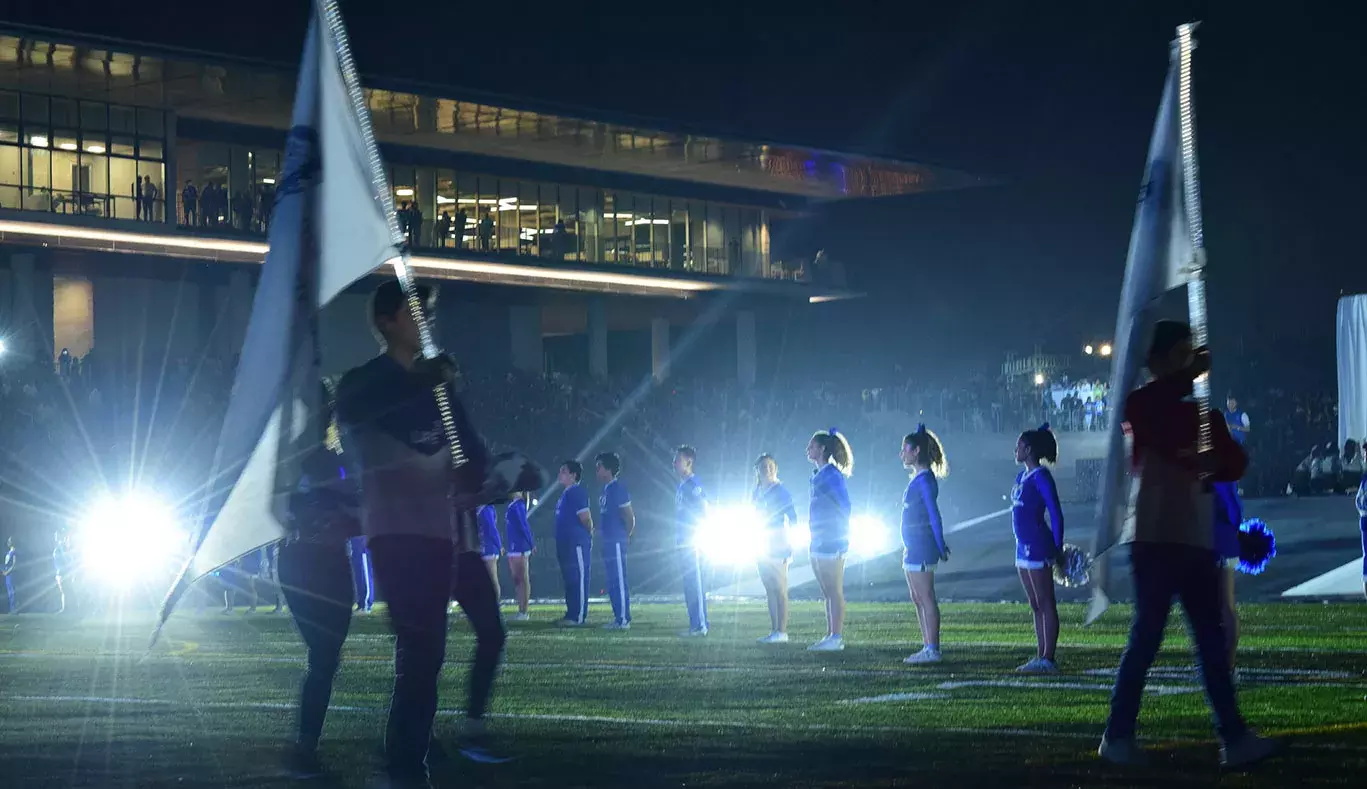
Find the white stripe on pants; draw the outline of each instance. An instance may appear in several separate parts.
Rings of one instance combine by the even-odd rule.
[[[588,576],[583,547],[576,545],[575,550],[579,574],[580,594],[580,609],[577,623],[582,624],[587,621],[589,591],[588,586]]]

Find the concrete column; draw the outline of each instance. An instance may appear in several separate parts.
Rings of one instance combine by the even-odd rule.
[[[54,359],[53,302],[53,282],[51,272],[38,268],[35,253],[15,253],[10,256],[11,282],[13,297],[10,313],[15,334],[13,347],[25,356],[35,360],[46,359],[50,363]]]
[[[670,325],[668,320],[664,318],[654,318],[651,322],[651,338],[652,372],[654,379],[658,382],[662,382],[668,377],[670,362]]]
[[[539,306],[511,306],[509,310],[511,357],[514,368],[531,373],[540,373],[544,371],[543,346],[541,328],[541,311]]]
[[[588,307],[587,324],[589,344],[589,364],[591,373],[596,377],[605,378],[608,374],[608,360],[606,311],[604,301],[600,298],[594,298],[589,301]]]
[[[756,381],[756,332],[755,315],[753,311],[743,310],[737,312],[737,365],[738,381],[742,387],[747,388],[752,387]]]
[[[168,112],[165,117],[165,170],[163,190],[164,204],[164,222],[173,226],[179,224],[180,192],[180,184],[185,179],[180,174],[178,163],[178,145],[176,124],[177,120],[175,113]]]

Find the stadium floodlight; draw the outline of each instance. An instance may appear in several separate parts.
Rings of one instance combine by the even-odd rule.
[[[1084,354],[1089,355],[1093,355],[1095,349],[1094,349],[1093,345],[1089,344],[1084,346],[1083,350]]]
[[[695,535],[694,544],[698,551],[712,564],[722,566],[737,566],[755,562],[763,554],[765,547],[764,524],[758,511],[750,505],[722,506],[711,511]]]
[[[849,550],[852,555],[863,557],[875,557],[891,551],[895,547],[891,530],[881,519],[869,514],[855,514],[850,521],[850,543]]]
[[[1102,344],[1100,348],[1100,355],[1104,357],[1108,357],[1112,354],[1113,350],[1111,345],[1108,343],[1106,344]]]
[[[6,342],[2,339],[0,339],[0,355],[3,355],[7,350]]]
[[[1036,373],[1034,376],[1034,382],[1036,386],[1043,386],[1045,382],[1045,377],[1043,373]]]
[[[106,495],[96,500],[77,522],[75,547],[82,567],[92,579],[108,587],[123,591],[136,581],[152,578],[168,570],[176,560],[183,558],[183,550],[187,544],[186,533],[180,528],[173,509],[155,496],[141,491],[133,491],[121,496]]]

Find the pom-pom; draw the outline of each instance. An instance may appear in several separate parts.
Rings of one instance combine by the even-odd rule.
[[[1092,558],[1090,554],[1079,546],[1072,544],[1065,544],[1061,550],[1058,560],[1053,566],[1053,576],[1057,585],[1067,588],[1074,588],[1084,586],[1089,583]]]
[[[1261,574],[1276,555],[1276,542],[1273,532],[1262,519],[1252,518],[1243,522],[1239,527],[1238,537],[1239,549],[1239,564],[1237,569],[1243,573],[1251,575]]]

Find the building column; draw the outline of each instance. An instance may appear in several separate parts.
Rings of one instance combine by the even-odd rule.
[[[54,359],[53,346],[54,340],[53,317],[53,282],[51,272],[39,269],[34,253],[15,253],[10,256],[10,267],[13,298],[10,313],[16,336],[14,344],[24,355],[35,360],[47,359],[50,364]]]
[[[177,158],[177,152],[176,115],[172,112],[167,112],[165,118],[164,183],[163,187],[164,207],[164,222],[174,227],[179,224],[180,188],[178,184],[184,180],[180,175]]]
[[[588,305],[587,324],[589,343],[589,364],[591,375],[602,379],[608,376],[608,355],[607,340],[608,336],[605,304],[601,298],[591,298]]]
[[[511,306],[509,310],[511,353],[512,363],[515,369],[533,373],[542,373],[544,369],[543,349],[541,327],[541,311],[539,306]]]
[[[651,322],[651,336],[652,374],[656,382],[662,382],[668,377],[670,362],[670,322],[664,318],[654,318]]]
[[[744,388],[753,387],[756,381],[756,333],[755,312],[747,310],[737,311],[737,371],[739,384]]]

